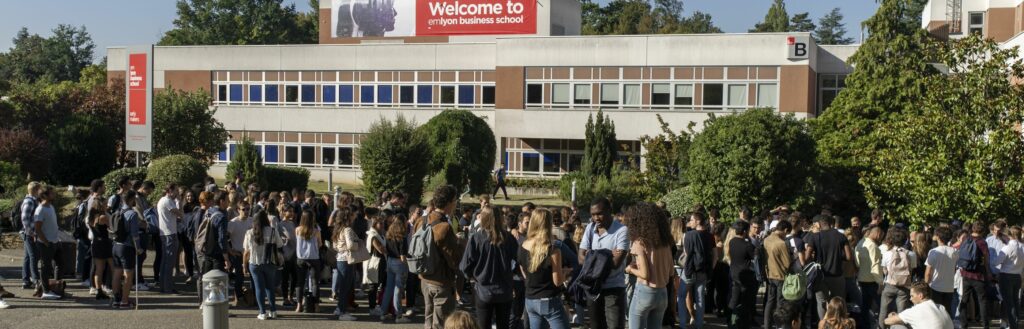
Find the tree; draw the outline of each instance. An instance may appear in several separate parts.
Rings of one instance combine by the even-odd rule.
[[[710,118],[705,123],[704,130],[695,136],[689,150],[690,163],[686,170],[686,176],[690,183],[689,190],[695,199],[702,201],[705,205],[719,207],[727,213],[736,214],[741,206],[747,206],[756,211],[770,209],[780,204],[806,205],[811,203],[815,168],[814,140],[810,136],[805,122],[790,115],[780,116],[770,109],[754,109],[742,113]]]
[[[146,175],[146,179],[155,183],[158,192],[172,183],[180,186],[190,186],[193,184],[201,182],[207,175],[207,169],[209,168],[198,159],[189,155],[178,154],[158,158],[153,161],[148,168]]]
[[[83,101],[85,94],[74,82],[66,81],[55,83],[44,81],[38,81],[29,83],[20,82],[13,84],[7,94],[7,104],[9,108],[4,115],[10,117],[10,123],[5,123],[9,127],[17,127],[26,129],[37,136],[47,136],[49,132],[60,128],[63,123]]]
[[[662,133],[654,136],[641,136],[640,141],[642,146],[645,151],[644,155],[646,170],[644,174],[644,181],[656,195],[663,195],[688,184],[683,173],[688,165],[688,154],[694,133],[693,128],[696,124],[692,121],[686,129],[677,133],[672,131],[659,114],[657,118],[661,126]]]
[[[602,109],[597,112],[597,119],[595,120],[593,115],[588,116],[585,134],[585,149],[581,167],[581,171],[586,175],[596,177],[610,177],[613,166],[618,157],[617,150],[618,143],[616,138],[614,122],[604,115]]]
[[[654,0],[652,7],[652,2],[647,0],[614,0],[609,2],[603,7],[599,4],[591,0],[581,0],[582,10],[582,35],[594,35],[655,34],[702,33],[722,33],[721,29],[714,25],[710,15],[698,11],[693,13],[690,17],[683,17],[683,4],[681,0]]]
[[[830,13],[820,19],[818,27],[812,35],[819,44],[834,45],[844,45],[853,43],[854,40],[845,36],[847,31],[843,22],[843,16],[839,8],[835,8],[830,11]]]
[[[117,149],[116,138],[111,131],[104,126],[103,122],[94,117],[82,114],[75,114],[60,128],[50,133],[49,140],[52,157],[51,162],[55,164],[51,167],[52,179],[59,183],[73,185],[87,185],[92,179],[103,176],[113,168]]]
[[[424,178],[428,173],[428,167],[424,165],[424,160],[429,158],[431,153],[424,136],[416,133],[416,123],[408,120],[403,116],[399,116],[393,121],[383,118],[371,125],[358,150],[358,156],[362,172],[362,181],[368,196],[375,198],[385,191],[404,191],[409,198],[409,204],[418,204],[424,189]]]
[[[93,53],[95,46],[90,35],[84,26],[77,27],[61,24],[52,30],[53,36],[44,38],[36,34],[30,34],[27,28],[21,28],[13,40],[13,46],[8,53],[0,54],[0,80],[6,80],[29,83],[41,80],[54,81],[77,81],[83,68],[92,64]]]
[[[232,181],[237,177],[241,177],[243,185],[255,184],[265,188],[267,184],[264,165],[259,151],[251,139],[246,136],[242,138],[241,142],[237,144],[236,148],[231,160],[226,169],[226,179]]]
[[[23,196],[24,190],[22,187],[26,186],[26,177],[18,164],[4,161],[0,161],[0,186],[4,187],[5,191],[0,192],[0,199],[16,199]]]
[[[306,28],[300,28],[299,17],[294,5],[284,6],[281,0],[179,0],[177,4],[177,17],[174,21],[174,28],[166,32],[159,42],[160,45],[246,45],[316,43],[316,39],[309,34],[308,22]],[[313,6],[313,10],[317,11],[320,6]]]
[[[299,32],[299,40],[303,41],[299,43],[319,43],[319,0],[308,0],[308,6],[312,9],[308,12],[299,12],[296,19]]]
[[[809,17],[808,11],[803,13],[795,14],[790,20],[789,32],[810,32],[814,31],[816,27],[812,20]]]
[[[16,164],[23,171],[23,175],[26,174],[32,177],[31,179],[45,179],[50,167],[49,154],[49,147],[44,139],[24,129],[17,128],[15,129],[0,129],[0,159]]]
[[[749,31],[751,32],[786,32],[790,31],[789,26],[789,21],[790,19],[786,10],[784,0],[774,0],[774,2],[768,11],[763,21],[756,24],[754,28]]]
[[[690,17],[684,19],[680,22],[679,27],[675,32],[676,33],[696,34],[719,33],[724,33],[721,29],[713,24],[712,18],[710,14],[704,13],[696,10]]]
[[[174,154],[181,154],[193,157],[205,163],[209,164],[217,153],[224,148],[228,135],[222,123],[214,118],[215,110],[210,108],[211,98],[205,90],[190,92],[169,89],[156,93],[153,102],[153,148],[151,158],[157,158]]]
[[[901,20],[904,29],[921,29],[922,23],[922,13],[928,2],[928,0],[903,0],[900,4],[902,8],[901,13]]]
[[[134,155],[130,155],[125,149],[125,103],[125,83],[123,79],[113,79],[105,83],[97,83],[101,80],[107,81],[106,73],[104,69],[101,76],[92,71],[93,65],[83,70],[83,75],[79,85],[86,93],[81,103],[73,109],[73,113],[89,115],[101,121],[104,126],[111,131],[115,138],[117,149],[116,163],[122,165],[134,160]]]
[[[496,146],[494,134],[487,122],[468,111],[456,110],[444,110],[418,129],[418,133],[422,135],[430,147],[430,172],[443,178],[445,183],[453,185],[461,191],[468,185],[470,194],[483,194],[491,191],[486,191],[491,182],[491,171],[495,162]]]
[[[869,201],[891,211],[894,218],[920,223],[934,224],[952,219],[970,221],[985,221],[998,218],[1007,218],[1014,222],[1021,220],[1024,207],[1019,201],[1024,192],[1024,143],[1018,127],[1024,119],[1024,88],[1010,84],[1007,79],[1024,79],[1024,65],[1016,50],[1000,49],[999,44],[991,40],[984,40],[978,35],[950,42],[948,49],[942,49],[941,61],[951,69],[950,75],[935,75],[927,78],[927,89],[919,105],[921,110],[880,126],[876,132],[884,144],[873,164],[876,169],[867,173],[863,180]]]

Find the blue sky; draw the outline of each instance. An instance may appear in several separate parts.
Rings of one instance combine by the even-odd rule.
[[[93,1],[71,0],[40,0],[4,1],[0,16],[0,51],[6,52],[11,46],[11,40],[21,27],[27,27],[31,33],[49,35],[52,28],[59,24],[85,25],[97,45],[96,55],[98,60],[104,56],[106,47],[120,45],[156,43],[162,34],[173,27],[173,21],[176,16],[175,0],[107,0]],[[744,32],[762,19],[772,0],[684,0],[684,7],[687,15],[694,10],[710,13],[717,25],[727,32]],[[790,14],[808,11],[815,21],[836,6],[844,13],[849,36],[859,39],[859,23],[871,16],[879,5],[873,0],[786,0],[787,10]],[[306,0],[284,0],[288,3],[297,3],[299,10],[309,10]]]

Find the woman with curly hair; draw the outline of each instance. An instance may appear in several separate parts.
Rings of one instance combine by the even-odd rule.
[[[636,277],[637,281],[629,310],[628,324],[631,329],[647,328],[652,329],[660,328],[668,305],[668,295],[667,286],[674,272],[671,245],[674,243],[666,214],[653,204],[647,203],[640,203],[628,208],[625,212],[624,217],[631,243],[630,253],[634,261],[626,267],[625,272]]]

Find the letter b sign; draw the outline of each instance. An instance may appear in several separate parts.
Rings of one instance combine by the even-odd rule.
[[[809,45],[809,36],[788,36],[787,39],[788,59],[793,60],[808,59],[810,50]]]

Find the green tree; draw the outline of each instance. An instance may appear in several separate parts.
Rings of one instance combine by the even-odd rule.
[[[646,151],[644,155],[646,171],[644,173],[644,181],[655,194],[662,195],[686,185],[687,182],[683,173],[688,164],[688,154],[694,133],[693,128],[696,124],[692,121],[686,129],[677,133],[672,130],[659,114],[657,118],[661,126],[662,133],[654,136],[645,135],[640,138],[641,145]]]
[[[695,136],[689,150],[689,165],[686,169],[686,176],[690,183],[689,190],[695,199],[703,201],[705,205],[720,207],[725,213],[734,214],[744,205],[756,211],[770,209],[780,204],[807,205],[813,203],[813,178],[815,171],[814,141],[811,137],[805,122],[790,115],[780,116],[770,109],[756,109],[736,114],[710,118],[706,121],[703,131]]]
[[[300,43],[319,43],[319,0],[308,0],[308,6],[312,9],[308,12],[301,12],[297,13],[297,24],[300,36],[299,35],[299,40],[305,40]]]
[[[188,155],[208,164],[219,151],[224,148],[228,135],[222,123],[214,118],[215,110],[210,108],[211,99],[208,93],[203,90],[192,92],[169,89],[156,93],[153,102],[153,147],[151,157],[156,158],[174,154]]]
[[[922,13],[928,2],[928,0],[902,0],[900,4],[902,8],[901,13],[901,20],[905,30],[917,29],[921,29],[922,23]]]
[[[358,155],[362,172],[362,181],[368,196],[375,198],[385,191],[403,191],[408,195],[410,204],[418,204],[424,189],[424,179],[428,172],[428,167],[423,165],[424,159],[428,159],[430,155],[430,150],[424,136],[416,133],[416,123],[408,120],[403,116],[399,116],[393,121],[383,118],[371,125],[358,150]]]
[[[790,20],[789,31],[794,32],[813,32],[816,27],[812,20],[809,17],[808,11],[803,13],[795,14]]]
[[[23,171],[23,175],[29,175],[34,179],[44,179],[48,173],[51,163],[50,164],[49,147],[45,139],[25,129],[16,128],[14,129],[0,129],[0,159],[16,164]]]
[[[711,15],[696,10],[690,17],[683,18],[679,25],[679,27],[674,33],[696,34],[719,33],[723,33],[723,31],[718,27],[714,25]]]
[[[174,28],[166,32],[159,42],[160,45],[248,45],[314,43],[318,40],[311,37],[308,27],[300,28],[299,17],[294,5],[283,5],[282,0],[178,0],[177,5],[177,17],[174,21]],[[317,11],[318,6],[314,6],[313,10]]]
[[[267,185],[265,170],[262,159],[256,146],[251,139],[246,136],[237,145],[231,160],[226,169],[226,179],[232,181],[237,177],[241,177],[243,185],[256,184],[262,187],[266,187]]]
[[[614,122],[604,114],[602,110],[598,110],[596,121],[593,115],[588,116],[585,134],[585,147],[581,171],[586,175],[597,177],[610,177],[615,162],[618,156],[618,143],[616,138]]]
[[[23,197],[24,191],[23,187],[26,186],[26,177],[18,164],[12,162],[0,161],[0,186],[3,186],[5,189],[4,193],[0,193],[0,199],[13,199]]]
[[[154,182],[158,191],[162,190],[171,183],[181,186],[190,186],[193,184],[201,182],[205,178],[208,167],[198,159],[189,155],[178,154],[158,158],[153,161],[148,168],[146,175],[146,179]]]
[[[812,132],[817,142],[818,162],[822,167],[823,173],[817,199],[824,204],[831,204],[834,210],[844,208],[850,211],[864,211],[867,207],[863,187],[859,182],[860,176],[872,169],[871,164],[880,148],[884,147],[883,141],[874,132],[878,126],[901,120],[905,112],[916,111],[926,90],[925,85],[926,78],[938,72],[930,65],[929,38],[922,28],[907,30],[900,20],[903,0],[885,0],[881,4],[876,14],[864,23],[871,35],[847,61],[855,70],[845,79],[846,87],[818,118],[811,121]],[[885,199],[885,195],[876,195],[879,201]]]
[[[487,122],[481,118],[468,111],[456,110],[444,110],[418,129],[430,147],[430,174],[442,177],[445,183],[453,185],[461,191],[468,185],[470,194],[479,194],[488,193],[487,188],[490,184],[492,167],[495,163],[496,145],[494,134]]]
[[[710,15],[698,11],[693,13],[690,17],[683,17],[683,4],[681,0],[613,0],[603,6],[591,0],[581,0],[582,10],[582,34],[587,35],[665,34],[694,33],[722,33],[721,29],[714,25]]]
[[[55,182],[72,185],[87,185],[91,180],[104,175],[113,168],[117,149],[116,138],[110,130],[106,128],[101,120],[91,116],[80,114],[76,114],[64,123],[62,127],[49,134],[49,144],[51,148],[52,178]]]
[[[844,17],[839,8],[834,8],[825,16],[820,19],[818,27],[812,35],[819,44],[834,45],[844,45],[853,43],[854,40],[845,36],[847,31],[843,22],[842,21]]]
[[[951,69],[950,75],[934,75],[927,78],[927,88],[922,101],[917,104],[921,110],[878,127],[877,134],[884,144],[873,164],[874,168],[862,180],[871,203],[892,211],[895,218],[932,224],[951,219],[971,221],[986,221],[998,218],[1007,218],[1016,223],[1023,218],[1024,206],[1020,201],[1024,191],[1024,143],[1018,127],[1024,119],[1024,88],[1010,84],[1006,79],[1024,79],[1024,65],[1016,50],[1001,49],[998,43],[972,36],[961,40],[953,41],[942,51],[941,61]]]
[[[19,82],[33,82],[41,80],[52,81],[77,81],[83,68],[91,64],[93,59],[93,53],[95,46],[90,35],[84,26],[77,27],[61,24],[52,30],[53,34],[50,38],[45,38],[35,34],[30,34],[26,27],[19,30],[13,40],[13,47],[6,53],[0,55],[0,80],[5,80]]]
[[[785,6],[784,0],[775,0],[769,9],[763,21],[756,24],[754,28],[749,31],[751,32],[786,32],[790,31],[789,23],[791,22]]]

